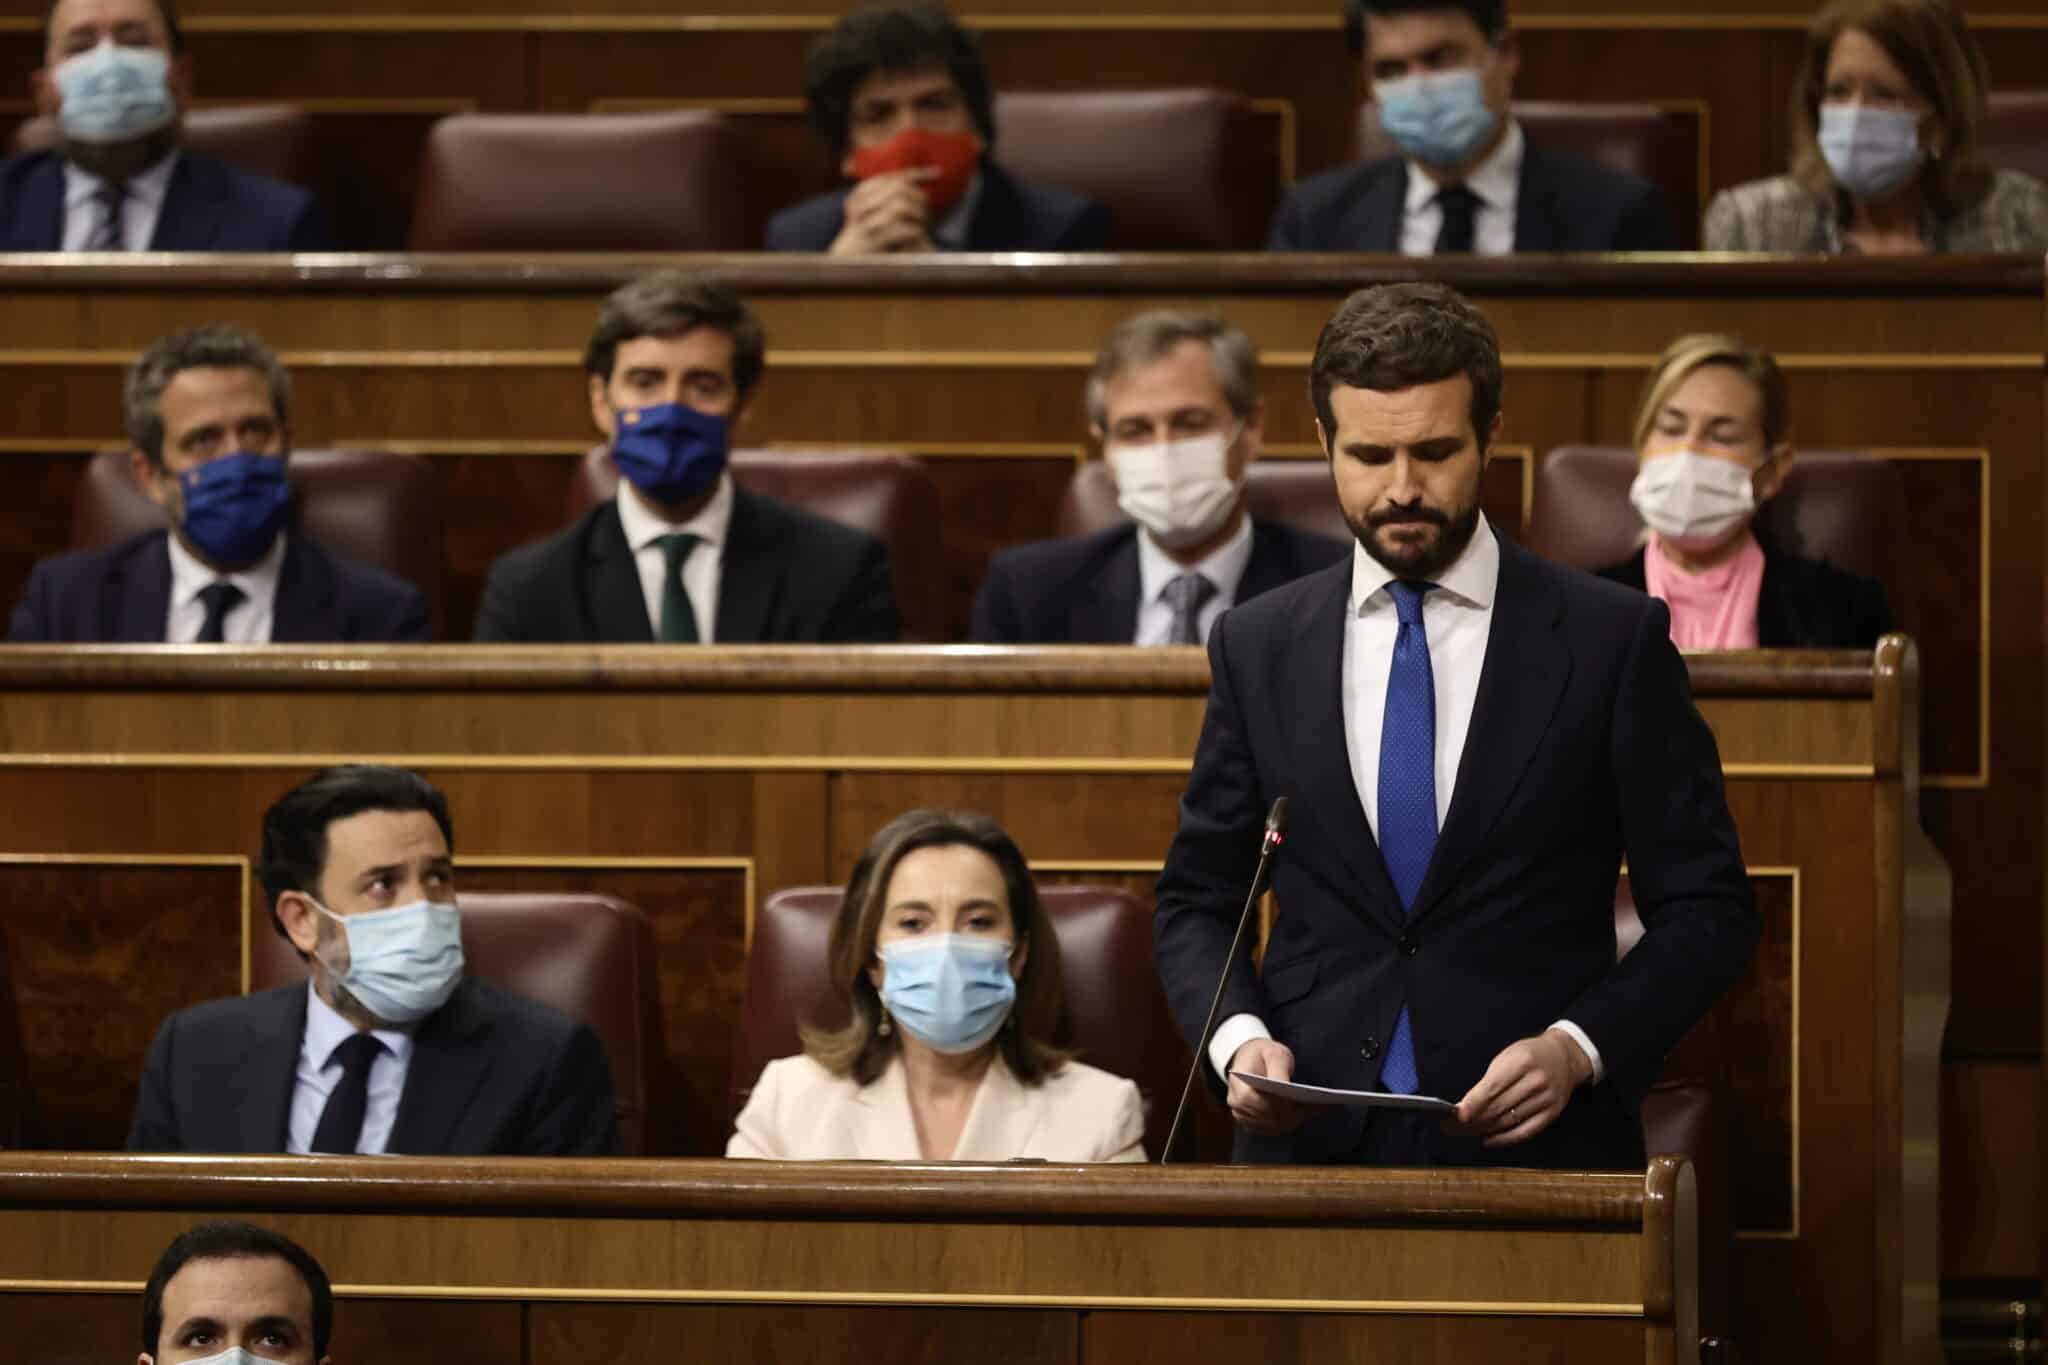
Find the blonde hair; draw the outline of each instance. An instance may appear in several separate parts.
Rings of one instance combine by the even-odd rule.
[[[1634,427],[1634,446],[1641,452],[1658,414],[1678,387],[1703,367],[1718,365],[1735,370],[1750,381],[1759,394],[1760,424],[1767,457],[1785,443],[1789,434],[1789,394],[1781,368],[1769,353],[1730,334],[1703,333],[1683,335],[1668,346],[1646,380]]]
[[[1939,118],[1945,140],[1940,157],[1930,155],[1919,173],[1920,186],[1939,215],[1950,215],[1979,201],[1992,187],[1993,176],[1980,151],[1982,131],[1988,119],[1988,68],[1960,13],[1946,0],[1835,0],[1819,13],[1810,29],[1793,92],[1791,174],[1814,195],[1831,194],[1839,188],[1818,146],[1819,110],[1824,98],[1827,66],[1836,40],[1846,31],[1857,30],[1877,43]]]

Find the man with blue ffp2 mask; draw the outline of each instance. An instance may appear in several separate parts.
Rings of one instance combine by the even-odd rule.
[[[1544,148],[1527,138],[1509,107],[1521,49],[1508,23],[1505,0],[1346,0],[1346,36],[1354,53],[1361,55],[1381,128],[1399,152],[1309,178],[1289,192],[1270,228],[1270,249],[1398,253],[1410,256],[1544,252],[1674,251],[1680,246],[1668,206],[1653,185],[1636,176]]]
[[[627,285],[606,299],[585,356],[592,419],[609,444],[609,472],[617,476],[617,491],[551,537],[505,554],[490,569],[475,630],[479,643],[881,643],[897,639],[898,619],[887,552],[876,538],[746,489],[729,470],[734,432],[746,419],[766,362],[761,323],[732,292],[676,271],[660,271]]]
[[[201,1223],[175,1238],[158,1259],[144,1289],[139,1365],[333,1365],[328,1350],[334,1315],[333,1291],[325,1270],[309,1252],[282,1234],[239,1220]]]
[[[444,794],[409,770],[370,765],[326,769],[287,793],[265,815],[260,871],[274,926],[307,964],[310,981],[191,1007],[167,1019],[149,1050],[129,1138],[133,1151],[450,1155],[611,1155],[617,1148],[613,1085],[605,1050],[592,1031],[556,1011],[468,977],[452,861],[452,824]]]
[[[182,112],[191,101],[192,72],[173,0],[53,0],[46,14],[43,65],[31,75],[37,110],[48,119],[31,127],[48,133],[27,141],[40,149],[0,162],[0,251],[319,251],[331,249],[323,214],[306,191],[235,168],[184,146]]]
[[[151,643],[253,645],[272,643],[385,643],[427,640],[429,624],[425,600],[413,584],[338,556],[289,528],[290,376],[265,342],[235,328],[213,324],[162,338],[146,349],[127,375],[124,395],[130,473],[141,490],[162,509],[167,527],[38,562],[9,626],[12,643]]]

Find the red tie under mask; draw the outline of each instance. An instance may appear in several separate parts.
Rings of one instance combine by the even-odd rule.
[[[980,155],[980,141],[976,134],[967,131],[940,133],[910,126],[881,145],[857,149],[853,154],[854,175],[861,181],[885,173],[928,167],[937,173],[919,184],[927,200],[930,219],[936,225],[963,197],[974,174]]]

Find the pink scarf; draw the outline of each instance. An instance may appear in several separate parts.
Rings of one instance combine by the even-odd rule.
[[[1758,604],[1765,566],[1765,556],[1754,536],[1746,533],[1738,553],[1719,565],[1696,574],[1682,569],[1663,553],[1659,535],[1652,531],[1645,552],[1645,579],[1648,592],[1670,606],[1672,642],[1682,649],[1748,649],[1758,647]]]

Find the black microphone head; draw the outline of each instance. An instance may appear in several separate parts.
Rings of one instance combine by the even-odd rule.
[[[1287,823],[1288,805],[1288,798],[1283,796],[1276,799],[1270,809],[1265,825],[1265,834],[1270,839],[1284,835]]]

